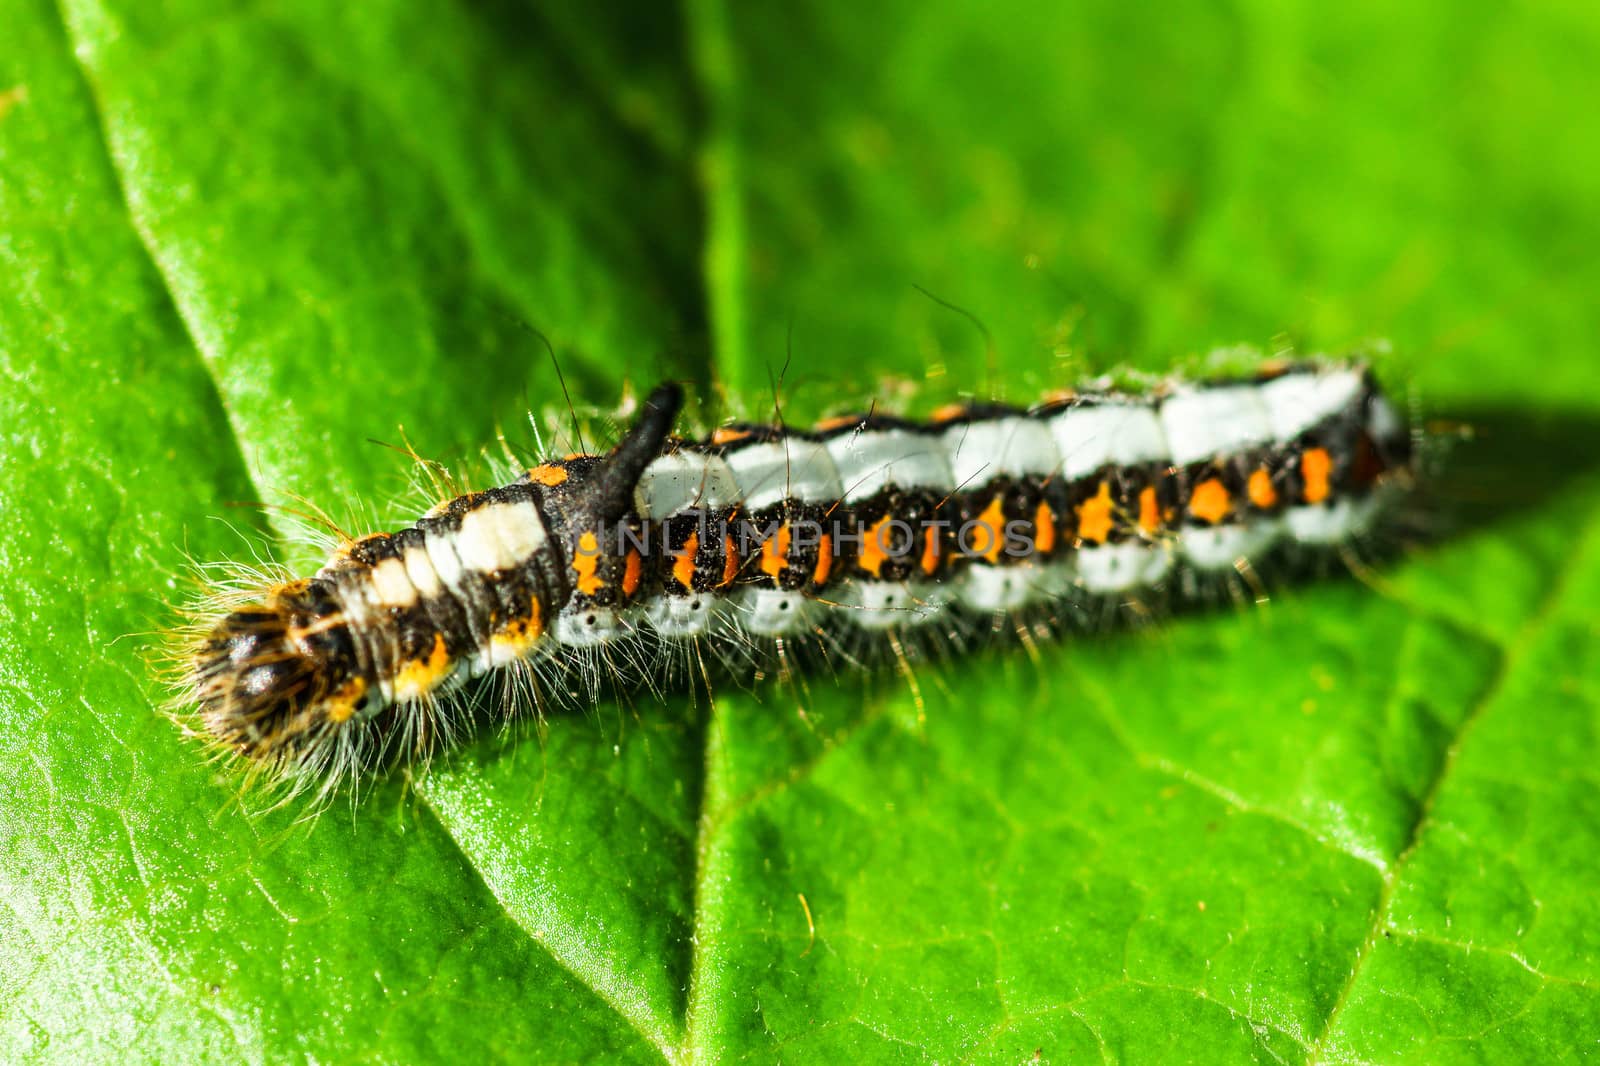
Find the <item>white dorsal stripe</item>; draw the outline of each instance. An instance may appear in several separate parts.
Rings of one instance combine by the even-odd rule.
[[[530,559],[545,544],[546,534],[536,508],[528,500],[511,503],[494,503],[478,507],[465,513],[454,539],[454,545],[463,565],[483,573],[511,569]]]
[[[817,442],[789,436],[780,441],[756,443],[730,451],[725,458],[743,498],[745,511],[752,512],[772,506],[789,497],[809,503],[833,503],[844,494],[838,472],[825,446]]]
[[[439,594],[444,587],[425,545],[413,547],[404,553],[403,562],[408,579],[419,595],[425,598],[431,598]]]
[[[449,533],[430,532],[423,539],[423,549],[426,553],[428,563],[442,585],[453,593],[460,592],[463,570],[463,565],[454,545],[454,535]]]
[[[1109,465],[1130,465],[1170,461],[1170,454],[1160,421],[1147,405],[1117,403],[1074,407],[1049,419],[1047,423],[1063,461],[1062,475],[1070,481],[1085,477]]]
[[[1267,412],[1272,433],[1281,442],[1286,443],[1330,417],[1348,410],[1363,392],[1362,371],[1350,368],[1340,368],[1335,370],[1308,372],[1302,371],[1290,372],[1267,382],[1260,389],[1261,400]]]
[[[740,503],[739,487],[728,464],[720,457],[686,449],[660,456],[647,467],[635,489],[636,511],[647,520],[658,521],[691,508],[721,510]]]
[[[1273,439],[1273,431],[1257,387],[1232,386],[1197,389],[1172,395],[1160,405],[1159,416],[1173,462],[1180,465],[1206,461],[1266,443]]]
[[[418,589],[409,576],[406,564],[399,558],[389,558],[383,560],[373,567],[370,574],[376,601],[384,607],[405,608],[413,606],[418,601]]]
[[[959,491],[968,491],[985,485],[999,477],[1051,476],[1060,466],[1060,456],[1050,432],[1039,420],[1024,416],[1004,416],[993,420],[970,422],[950,427],[942,437],[948,456],[955,487]]]
[[[955,483],[948,462],[934,441],[923,435],[896,429],[892,430],[867,430],[842,434],[827,440],[826,445],[837,468],[847,502],[868,498],[892,484],[902,489],[923,489],[943,494],[953,490]]]

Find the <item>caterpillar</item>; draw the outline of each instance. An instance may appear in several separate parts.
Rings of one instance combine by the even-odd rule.
[[[474,679],[502,676],[501,711],[592,697],[602,677],[654,681],[662,663],[718,662],[744,676],[783,668],[807,650],[853,662],[946,654],[1029,617],[1047,628],[1095,603],[1167,588],[1180,596],[1286,544],[1313,555],[1330,553],[1367,532],[1414,477],[1412,430],[1359,359],[1272,363],[1243,378],[1164,382],[1141,392],[1120,391],[1105,380],[1024,408],[982,402],[944,407],[922,422],[874,412],[831,418],[809,429],[737,421],[700,440],[673,435],[684,394],[676,383],[655,388],[613,450],[541,462],[504,485],[447,499],[407,528],[344,541],[315,576],[244,589],[226,608],[201,616],[179,654],[179,702],[218,747],[279,780],[320,787],[398,759],[424,759],[464,734]]]

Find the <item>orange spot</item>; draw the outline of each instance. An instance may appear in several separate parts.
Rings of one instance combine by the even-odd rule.
[[[889,558],[882,541],[885,528],[893,516],[885,515],[864,531],[857,561],[861,568],[876,577],[880,576],[882,566]]]
[[[580,535],[577,548],[572,558],[572,566],[578,577],[576,584],[579,592],[585,595],[593,595],[605,586],[605,582],[598,574],[600,559],[598,539],[595,533],[589,531]]]
[[[1247,484],[1248,496],[1252,505],[1259,509],[1269,509],[1277,505],[1278,497],[1269,472],[1263,467],[1252,473]]]
[[[491,637],[491,643],[494,648],[508,651],[515,656],[521,656],[536,642],[543,632],[541,609],[540,602],[536,599],[530,602],[529,613],[526,618],[513,619]]]
[[[1199,483],[1192,491],[1188,507],[1189,514],[1213,525],[1225,519],[1233,508],[1229,493],[1219,478],[1213,477]]]
[[[568,472],[566,468],[555,464],[544,464],[529,470],[530,479],[536,483],[548,487],[560,485],[568,480]]]
[[[624,572],[621,587],[624,598],[632,598],[637,591],[640,584],[642,573],[642,558],[638,550],[630,548],[625,559]]]
[[[280,583],[271,587],[268,592],[268,598],[272,601],[278,601],[291,598],[299,595],[307,590],[310,584],[309,580],[301,578]]]
[[[961,418],[967,413],[968,408],[961,404],[948,404],[938,408],[930,415],[930,420],[934,422],[946,422]]]
[[[691,532],[683,547],[676,556],[672,569],[673,576],[685,591],[692,591],[694,578],[696,571],[696,557],[699,546],[698,532]]]
[[[449,673],[450,663],[443,636],[436,635],[434,643],[426,658],[410,660],[401,665],[394,680],[394,692],[397,700],[413,700],[426,695]]]
[[[859,424],[864,420],[862,415],[841,415],[823,419],[815,424],[815,430],[819,432],[825,432]]]
[[[1162,519],[1158,502],[1156,490],[1153,486],[1149,486],[1140,491],[1138,525],[1145,534],[1151,535],[1158,531],[1162,523]]]
[[[1048,554],[1054,549],[1056,542],[1055,516],[1048,503],[1041,501],[1036,510],[1034,521],[1035,525],[1035,551],[1040,554]]]
[[[975,521],[973,542],[969,553],[984,559],[992,564],[997,562],[1003,547],[1002,533],[1005,525],[1005,519],[1002,498],[996,495],[980,516]]]
[[[819,587],[825,585],[831,573],[833,558],[831,536],[825,533],[820,536],[818,546],[818,558],[812,577],[813,583]]]
[[[776,581],[787,564],[786,559],[790,544],[790,532],[788,523],[785,521],[772,537],[763,542],[761,549],[762,556],[759,568]]]
[[[1317,504],[1326,501],[1331,493],[1330,480],[1332,461],[1330,453],[1324,448],[1307,449],[1301,456],[1301,472],[1304,483],[1303,499],[1306,503]]]
[[[938,568],[940,560],[940,539],[938,527],[930,525],[924,532],[924,547],[920,561],[921,568],[925,574],[932,575]]]
[[[750,431],[731,427],[722,427],[714,431],[712,435],[712,443],[718,445],[731,443],[750,437]]]
[[[1113,527],[1113,503],[1109,482],[1102,481],[1096,494],[1075,507],[1078,520],[1077,536],[1080,540],[1095,544],[1105,544]]]
[[[327,719],[336,724],[345,722],[354,716],[356,707],[367,691],[367,684],[364,678],[355,677],[325,699],[323,707]]]
[[[738,574],[740,559],[737,544],[732,536],[724,536],[724,571],[718,587],[725,587],[732,583]]]

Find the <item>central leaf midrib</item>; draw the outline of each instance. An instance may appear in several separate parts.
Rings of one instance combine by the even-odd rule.
[[[610,989],[601,982],[593,980],[582,969],[522,923],[517,914],[496,890],[476,861],[472,852],[466,849],[424,790],[419,789],[417,793],[430,819],[461,857],[463,865],[471,870],[486,893],[499,903],[504,913],[525,935],[527,942],[549,958],[575,981],[588,989],[632,1031],[636,1033],[670,1063],[675,1062],[674,1042],[678,1035],[674,1027],[663,1026],[657,1018],[637,1015]]]
[[[705,179],[696,186],[702,199],[700,218],[704,228],[700,279],[709,339],[709,364],[715,378],[723,383],[740,383],[743,366],[743,309],[734,264],[740,251],[739,190],[731,186],[734,146],[719,84],[719,63],[731,62],[731,43],[719,0],[686,0],[682,8],[685,38],[688,43],[691,81],[705,119],[698,130]],[[723,819],[721,813],[731,801],[721,771],[721,751],[713,703],[705,714],[702,736],[703,751],[694,854],[691,943],[679,1060],[698,1064],[710,1049],[703,1047],[709,1025],[708,962],[711,946],[719,934],[708,894],[715,840]]]

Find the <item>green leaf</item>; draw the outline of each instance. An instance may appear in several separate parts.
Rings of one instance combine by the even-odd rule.
[[[1582,1061],[1600,1039],[1600,777],[1597,418],[1592,357],[1600,232],[1600,21],[1585,6],[1476,11],[1453,5],[1127,5],[689,5],[597,12],[576,5],[0,0],[0,561],[0,904],[0,1057],[8,1061],[934,1060],[1395,1062]],[[292,491],[334,511],[400,493],[406,464],[373,438],[455,460],[563,402],[542,334],[582,403],[671,375],[726,385],[734,407],[768,411],[774,381],[797,419],[894,375],[931,380],[916,404],[966,391],[1022,396],[1122,362],[1156,369],[1227,342],[1334,349],[1389,337],[1386,380],[1477,433],[1448,457],[1432,500],[1435,535],[1377,573],[1283,589],[1262,609],[1218,605],[1145,630],[1101,633],[897,677],[843,676],[612,703],[475,745],[458,760],[307,822],[240,810],[236,774],[209,765],[163,716],[145,650],[181,589],[184,560],[247,556],[259,543],[313,566],[282,513],[234,506]]]

